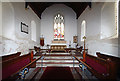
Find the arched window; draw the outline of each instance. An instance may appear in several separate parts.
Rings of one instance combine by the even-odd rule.
[[[57,14],[54,18],[54,40],[64,40],[64,18],[61,14]]]
[[[87,21],[83,20],[81,26],[81,41],[84,41],[83,37],[85,36],[86,32],[86,22]]]
[[[36,24],[34,20],[32,20],[31,23],[31,39],[36,42]]]

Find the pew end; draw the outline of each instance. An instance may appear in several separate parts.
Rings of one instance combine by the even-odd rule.
[[[111,67],[112,67],[111,71],[115,72],[110,74],[112,75],[116,78],[120,77],[120,58],[118,57],[113,56],[99,52],[96,52],[97,57],[104,59],[108,61],[110,61]],[[112,63],[112,64],[111,65],[111,63]]]

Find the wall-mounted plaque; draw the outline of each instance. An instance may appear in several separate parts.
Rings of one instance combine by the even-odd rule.
[[[73,36],[73,43],[77,43],[78,39],[78,37],[77,36]]]
[[[28,25],[24,24],[26,23],[21,22],[21,32],[23,32],[27,34],[28,34]]]

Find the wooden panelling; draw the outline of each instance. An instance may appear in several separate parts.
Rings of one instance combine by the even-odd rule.
[[[5,61],[13,58],[16,57],[20,56],[21,52],[16,52],[18,53],[8,55],[2,56],[2,61]]]
[[[66,48],[66,45],[51,45],[51,51],[65,51],[64,48]]]
[[[118,76],[118,72],[120,72],[119,68],[120,70],[120,58],[118,57],[113,56],[105,54],[98,52],[96,52],[96,55],[100,58],[111,61],[113,63],[114,63],[112,67],[114,68],[110,70],[113,71],[111,70],[115,70],[114,74],[112,73],[116,78]]]

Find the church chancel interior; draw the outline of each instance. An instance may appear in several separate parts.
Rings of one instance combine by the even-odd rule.
[[[34,81],[34,80],[41,81],[47,80],[51,81],[56,80],[62,80],[60,81],[66,80],[77,81],[75,80],[82,81],[94,81],[92,80],[100,81],[107,80],[120,81],[120,47],[119,12],[119,0],[115,0],[110,2],[104,1],[99,2],[99,0],[93,1],[92,0],[88,2],[29,2],[26,1],[22,2],[0,1],[0,62],[1,66],[0,70],[1,74],[0,78],[2,81],[6,80],[13,81],[29,80]]]

